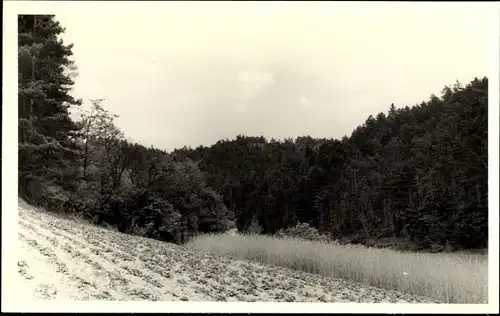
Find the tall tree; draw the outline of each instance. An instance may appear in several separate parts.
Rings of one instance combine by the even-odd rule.
[[[67,180],[75,170],[74,166],[80,151],[76,133],[78,129],[74,122],[70,119],[68,110],[70,106],[79,105],[80,101],[75,99],[71,96],[70,91],[74,83],[70,71],[75,69],[74,63],[69,59],[72,54],[72,45],[65,45],[59,36],[65,31],[52,15],[18,15],[18,95],[19,121],[19,192],[22,197],[29,199],[36,203],[49,203],[40,199],[47,197],[50,193],[59,192],[61,188],[66,189],[71,189],[73,182]],[[53,190],[42,190],[49,187]],[[64,195],[58,195],[61,199]]]

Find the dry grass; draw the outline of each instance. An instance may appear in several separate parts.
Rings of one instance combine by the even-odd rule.
[[[226,255],[236,258],[245,259],[343,279],[363,283],[382,288],[405,292],[423,296],[446,303],[487,303],[488,297],[487,285],[488,281],[488,265],[487,256],[476,254],[448,254],[406,253],[385,249],[368,248],[361,246],[347,246],[294,239],[280,239],[266,236],[252,235],[239,235],[233,236],[227,235],[208,235],[192,240],[188,246],[192,248],[220,255]]]

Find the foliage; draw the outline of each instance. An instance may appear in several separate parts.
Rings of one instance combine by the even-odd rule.
[[[124,134],[115,124],[114,119],[118,117],[101,106],[104,99],[92,99],[89,109],[81,111],[79,120],[75,122],[69,118],[68,105],[80,105],[69,94],[72,74],[64,73],[64,67],[74,71],[74,65],[67,59],[71,54],[71,45],[65,46],[58,36],[65,31],[52,16],[20,15],[19,20],[19,171],[20,195],[53,211],[78,214],[98,225],[112,226],[123,232],[174,242],[183,242],[197,233],[222,232],[234,226],[234,215],[226,208],[220,195],[206,184],[205,176],[196,163],[187,159],[177,159],[156,148],[147,148],[126,139]]]
[[[65,45],[56,37],[64,31],[52,15],[18,15],[18,98],[19,122],[18,126],[19,194],[34,204],[49,206],[54,204],[49,195],[65,200],[57,186],[70,191],[74,190],[74,165],[80,149],[75,139],[78,128],[69,117],[68,107],[81,103],[69,95],[73,82],[68,71],[74,68],[73,62],[69,58],[72,54],[70,45]],[[46,187],[54,188],[47,192]],[[60,193],[55,194],[54,190]]]
[[[262,233],[262,228],[257,219],[258,218],[254,216],[249,226],[247,227],[246,232],[250,234],[258,234]]]
[[[429,100],[414,106],[397,108],[392,103],[388,112],[368,117],[365,123],[357,127],[350,136],[339,139],[316,139],[309,137],[269,141],[262,137],[237,136],[235,140],[222,140],[209,147],[185,148],[173,151],[178,156],[200,161],[200,168],[208,174],[208,184],[221,193],[228,208],[235,210],[238,229],[244,230],[256,216],[265,234],[271,234],[299,223],[310,223],[321,233],[327,233],[338,238],[346,238],[353,242],[367,243],[378,238],[408,238],[420,248],[437,250],[487,247],[487,106],[488,80],[476,78],[464,87],[459,83],[444,89],[441,98],[432,95]]]
[[[276,233],[276,237],[283,238],[287,238],[291,237],[305,240],[322,242],[326,242],[330,239],[325,235],[321,235],[316,228],[312,227],[307,223],[298,223],[296,226],[290,227],[285,230],[281,229]]]

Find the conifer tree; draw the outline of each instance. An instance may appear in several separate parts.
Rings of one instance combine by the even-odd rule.
[[[18,129],[19,137],[19,192],[21,196],[37,203],[42,203],[41,198],[48,198],[47,194],[57,192],[61,189],[71,189],[72,182],[67,179],[76,171],[74,167],[79,155],[80,149],[76,140],[78,128],[69,116],[68,107],[81,104],[79,100],[75,100],[70,94],[73,83],[70,71],[75,70],[74,63],[69,59],[72,54],[72,45],[65,45],[59,36],[65,31],[52,15],[18,15],[18,91],[19,125]]]

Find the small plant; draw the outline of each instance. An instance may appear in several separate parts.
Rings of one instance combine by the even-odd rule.
[[[247,232],[250,234],[260,234],[263,230],[263,229],[260,225],[256,216],[254,216],[248,228],[247,227]]]

